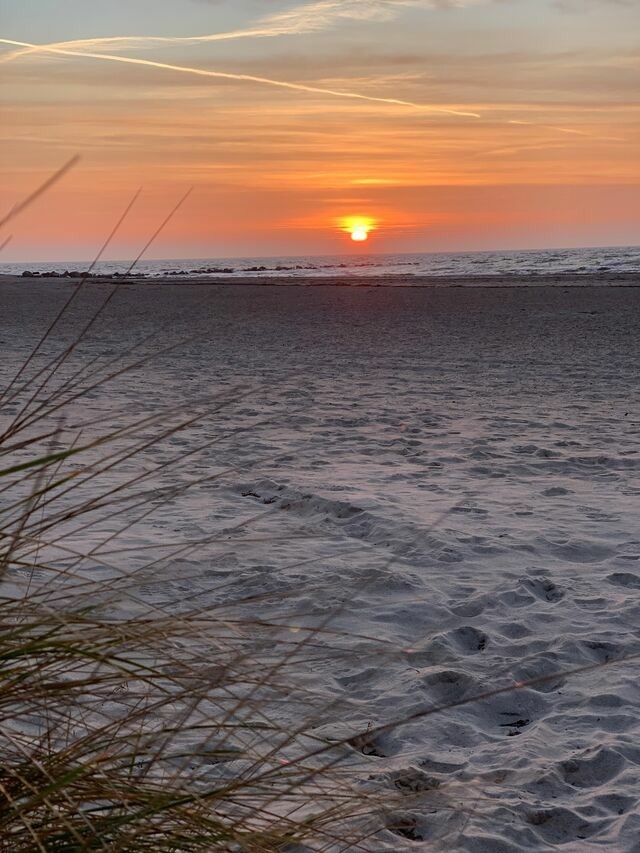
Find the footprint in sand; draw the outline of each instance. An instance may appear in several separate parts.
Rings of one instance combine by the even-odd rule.
[[[552,497],[568,495],[574,493],[572,491],[563,487],[551,487],[542,491],[542,495],[546,497]]]
[[[525,587],[539,599],[554,603],[559,601],[564,597],[565,593],[554,583],[548,578],[544,576],[537,577],[524,577],[520,579],[520,584]]]
[[[546,843],[554,845],[577,839],[587,839],[602,826],[603,822],[594,822],[586,820],[571,810],[559,807],[555,808],[529,810],[524,817],[528,824],[537,829],[537,833]]]
[[[640,589],[640,577],[630,573],[614,573],[607,576],[608,583],[626,588],[636,589]]]
[[[391,780],[394,787],[402,793],[411,794],[437,790],[442,783],[442,781],[416,768],[410,767],[394,774]]]
[[[625,764],[625,760],[621,754],[614,750],[606,748],[600,748],[588,757],[588,752],[583,753],[581,757],[574,758],[560,762],[559,769],[565,781],[573,787],[580,788],[587,788],[596,787],[609,782],[619,774]]]

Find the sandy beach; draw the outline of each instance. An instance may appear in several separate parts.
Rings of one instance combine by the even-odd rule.
[[[190,407],[209,395],[224,393],[234,400],[187,437],[197,443],[217,442],[194,458],[194,474],[222,471],[217,481],[195,488],[178,508],[166,507],[126,535],[139,547],[243,527],[223,537],[220,546],[164,568],[136,589],[136,600],[178,612],[186,599],[200,605],[265,593],[251,608],[252,616],[289,625],[329,624],[335,635],[316,637],[318,663],[305,667],[305,686],[317,696],[317,734],[336,738],[488,690],[640,653],[640,371],[638,365],[640,277],[632,274],[607,278],[573,276],[528,282],[457,280],[430,286],[385,286],[384,279],[337,287],[344,279],[274,284],[155,281],[123,284],[72,359],[76,369],[96,357],[113,358],[153,332],[151,347],[177,346],[78,402],[76,415],[86,420],[138,413],[153,407]],[[351,750],[350,763],[382,790],[426,792],[422,806],[411,805],[375,840],[375,851],[448,850],[488,853],[555,849],[637,851],[640,826],[640,696],[637,658],[570,676],[555,678],[418,719]],[[0,380],[11,378],[74,287],[72,280],[0,278]],[[71,316],[55,330],[42,357],[66,344],[112,285],[88,282]],[[294,694],[279,720],[294,725],[299,711]],[[183,439],[175,437],[156,453],[170,452]],[[121,600],[123,614],[140,606]]]

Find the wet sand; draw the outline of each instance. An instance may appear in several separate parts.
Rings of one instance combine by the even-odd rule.
[[[623,272],[600,272],[596,273],[548,273],[532,275],[428,275],[409,273],[404,274],[362,275],[345,273],[306,275],[302,274],[292,275],[281,274],[264,276],[259,274],[247,275],[172,275],[153,277],[136,274],[132,276],[90,274],[89,283],[113,283],[120,282],[143,283],[155,285],[217,285],[244,286],[351,287],[378,287],[441,288],[464,287],[468,288],[519,287],[584,287],[603,286],[634,287],[640,285],[640,277],[637,273]],[[73,270],[69,276],[62,274],[49,278],[45,275],[14,276],[0,274],[0,282],[74,280],[82,277],[81,271]]]

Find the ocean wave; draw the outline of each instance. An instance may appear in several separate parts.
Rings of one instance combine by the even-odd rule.
[[[128,273],[130,262],[100,262],[92,269],[91,276],[148,278],[172,277],[196,279],[207,276],[219,276],[225,278],[331,277],[337,274],[357,278],[390,275],[442,277],[459,276],[531,276],[556,274],[623,273],[640,273],[640,247],[609,248],[460,253],[441,253],[402,255],[382,254],[290,257],[176,260],[146,260],[137,264],[134,273]],[[89,263],[68,261],[63,263],[21,263],[0,264],[0,274],[46,277],[79,278],[88,274]]]

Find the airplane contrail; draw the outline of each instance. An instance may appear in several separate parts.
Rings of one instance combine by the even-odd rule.
[[[86,58],[154,68],[205,77],[257,83],[305,93],[328,95],[334,97],[413,108],[430,113],[477,119],[482,117],[478,113],[428,105],[416,102],[393,98],[389,98],[296,83],[258,76],[211,70],[113,54],[71,50],[9,39],[0,38],[0,44],[29,49],[56,55]]]
[[[280,13],[264,17],[248,28],[194,36],[112,36],[88,38],[52,43],[46,46],[52,48],[81,51],[142,49],[157,46],[200,44],[247,38],[271,38],[286,35],[297,35],[321,31],[340,21],[351,20],[388,20],[397,16],[403,9],[420,6],[433,8],[438,2],[456,6],[464,6],[481,0],[315,0]],[[0,56],[1,64],[44,49],[45,45],[33,45]]]
[[[195,36],[176,37],[156,36],[125,36],[99,37],[52,43],[47,45],[35,44],[23,47],[18,50],[0,56],[0,63],[6,63],[27,55],[54,49],[63,50],[79,50],[84,51],[96,48],[115,49],[137,49],[156,46],[170,46],[182,44],[193,44],[232,40],[244,38],[265,38],[301,32],[300,30],[282,27],[273,27],[256,28]]]

